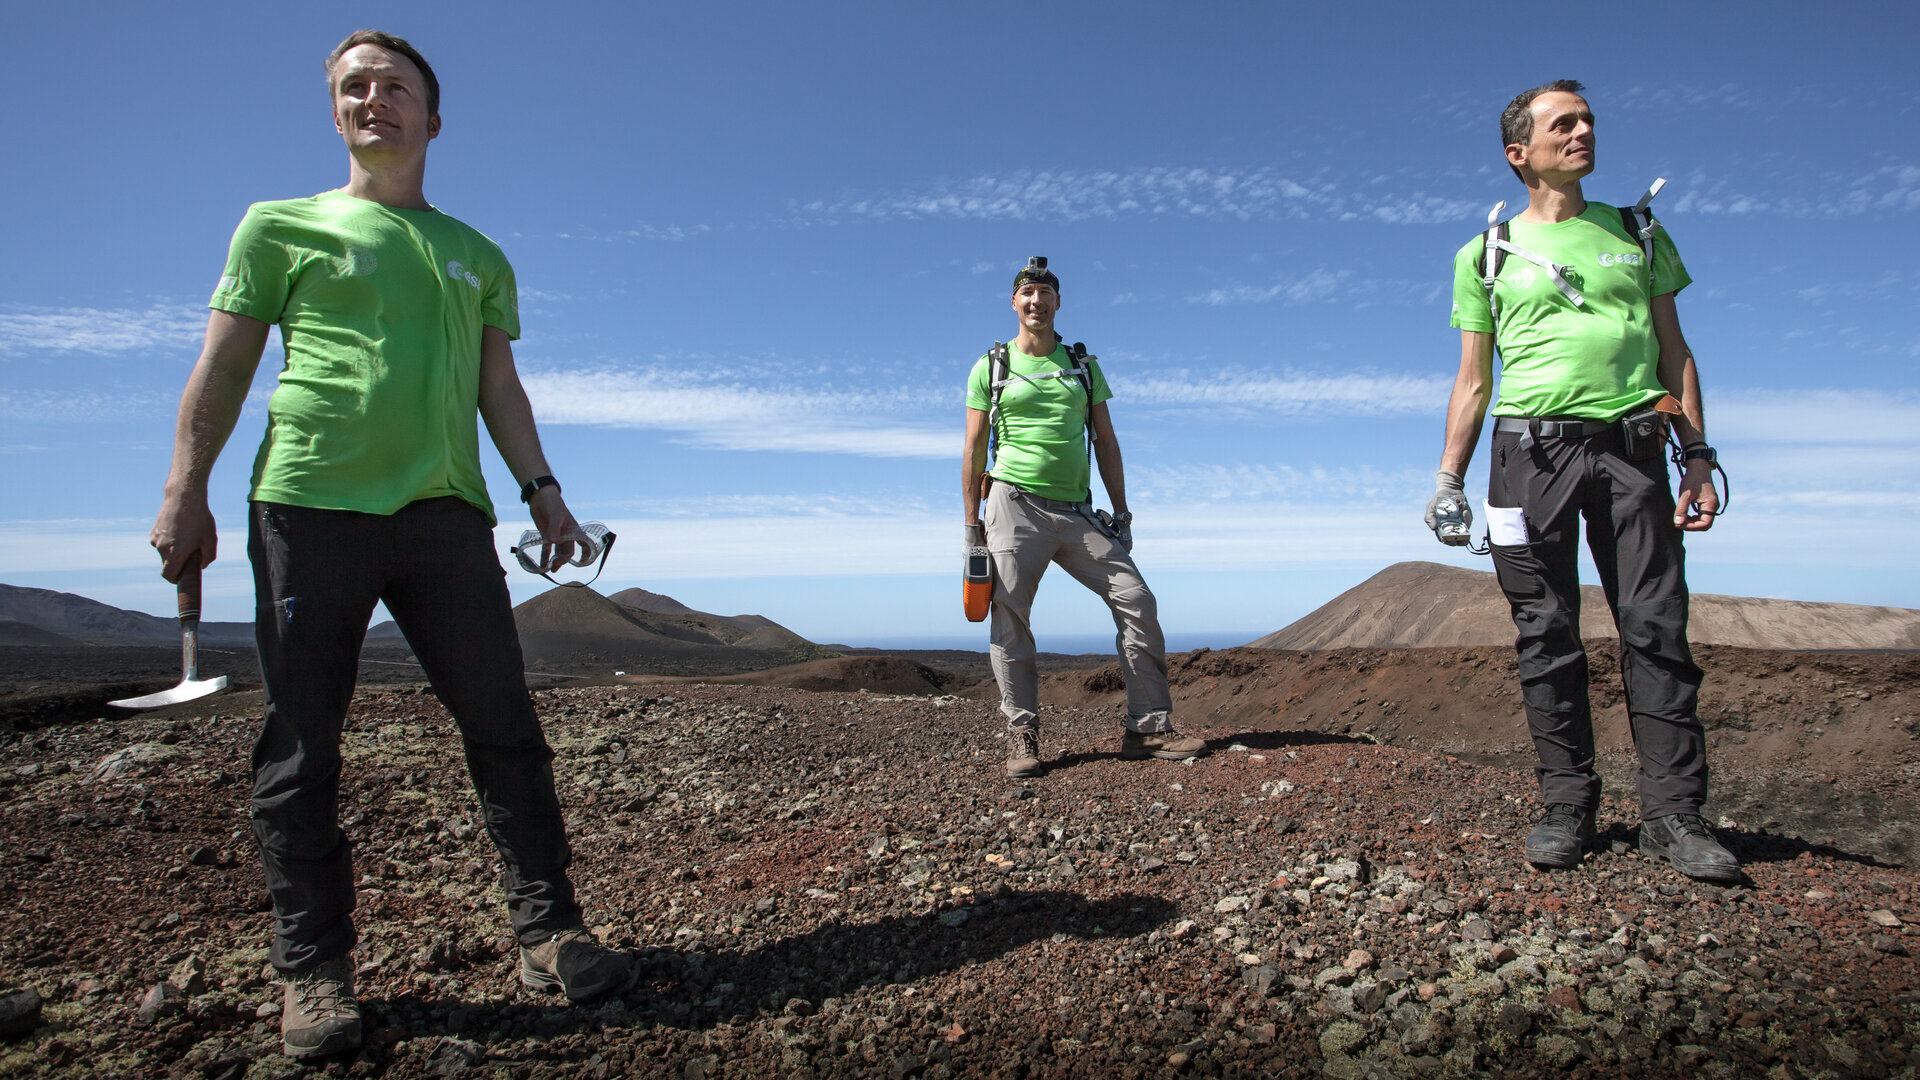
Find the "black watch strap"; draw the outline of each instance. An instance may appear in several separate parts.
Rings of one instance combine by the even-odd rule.
[[[1703,459],[1711,466],[1717,466],[1717,454],[1713,447],[1704,443],[1700,443],[1687,448],[1682,453],[1682,462],[1697,459]]]
[[[532,497],[541,489],[547,487],[553,487],[559,489],[560,485],[556,478],[551,475],[541,475],[529,480],[520,490],[520,500],[524,503],[530,503]]]

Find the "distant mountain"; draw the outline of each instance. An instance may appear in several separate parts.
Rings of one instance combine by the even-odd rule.
[[[613,641],[682,643],[665,651],[679,656],[686,645],[730,648],[755,652],[755,657],[737,656],[732,660],[748,666],[720,665],[731,671],[759,670],[773,663],[792,664],[841,655],[832,649],[811,642],[761,615],[720,616],[693,609],[671,597],[634,587],[604,596],[590,589],[561,587],[548,591],[514,609],[529,667],[533,666],[534,646],[558,657],[547,666],[569,666],[571,656],[627,655],[633,651],[628,645],[614,646]],[[367,641],[404,642],[404,637],[393,620],[386,620],[368,629]],[[636,660],[637,670],[653,671],[653,666]],[[595,668],[607,666],[596,659],[590,666]]]
[[[657,613],[684,613],[694,610],[671,597],[634,587],[610,594],[607,598],[624,606]]]
[[[635,587],[608,595],[608,599],[627,607],[658,614],[692,614],[709,615],[697,611],[671,597]],[[744,614],[731,616],[708,615],[712,618],[720,618],[750,630],[766,628],[785,630],[781,625],[761,615]]]
[[[26,623],[11,619],[0,619],[0,646],[71,646],[85,644],[77,639],[63,635]]]
[[[1254,647],[1301,650],[1353,647],[1409,647],[1511,645],[1515,636],[1508,605],[1493,573],[1424,562],[1401,562],[1386,568],[1291,625],[1250,643]],[[1689,640],[1693,643],[1776,649],[1920,649],[1920,610],[1899,608],[1694,594],[1690,601]],[[1581,591],[1581,637],[1614,638],[1616,633],[1600,587],[1584,585]]]
[[[0,584],[0,618],[70,639],[66,644],[177,644],[181,638],[178,619],[128,611],[73,594],[41,589]],[[253,646],[253,623],[201,622],[198,636],[201,644]]]
[[[748,672],[838,656],[761,616],[725,617],[694,611],[669,598],[631,589],[619,596],[637,592],[656,609],[672,605],[673,610],[655,610],[624,604],[586,588],[561,588],[542,593],[515,608],[515,618],[528,669],[568,674],[580,672],[691,675]]]

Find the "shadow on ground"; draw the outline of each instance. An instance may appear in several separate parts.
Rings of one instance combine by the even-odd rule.
[[[566,1036],[657,1025],[681,1031],[700,1031],[766,1014],[811,1015],[826,1000],[866,986],[903,985],[996,958],[1039,941],[1070,937],[1128,937],[1147,933],[1169,921],[1179,909],[1171,902],[1151,895],[1123,894],[1096,900],[1072,891],[1019,892],[972,906],[856,923],[827,923],[804,935],[784,937],[752,949],[680,947],[647,948],[637,954],[637,981],[620,996],[569,1009],[559,997],[491,1004],[405,995],[390,999],[362,997],[370,1036],[353,1067],[376,1076],[393,1064],[393,1043],[442,1035],[465,1041],[465,1046],[441,1048],[449,1056],[485,1055],[489,1042],[533,1035],[542,1039],[538,1051],[509,1060],[486,1056],[488,1064],[544,1065],[562,1068],[584,1064],[596,1043]],[[205,1076],[237,1080],[266,1050],[241,1050],[202,1067]],[[479,1064],[477,1059],[447,1062],[448,1066]]]

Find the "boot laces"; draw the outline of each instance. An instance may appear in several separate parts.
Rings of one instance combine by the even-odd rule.
[[[1700,814],[1677,814],[1669,817],[1670,829],[1676,840],[1690,835],[1711,840],[1713,835]]]
[[[1548,805],[1542,812],[1539,819],[1540,823],[1564,824],[1571,829],[1577,830],[1584,820],[1585,812],[1574,804],[1557,803]]]
[[[306,1010],[314,1015],[325,1016],[337,1015],[349,1011],[353,1001],[343,980],[317,972],[295,981],[296,992]]]

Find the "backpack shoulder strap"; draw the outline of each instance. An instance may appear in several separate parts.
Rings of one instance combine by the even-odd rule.
[[[1087,406],[1085,421],[1090,443],[1094,436],[1091,419],[1092,408],[1094,404],[1089,361],[1095,358],[1088,351],[1084,343],[1076,342],[1068,346],[1069,357],[1075,374],[1082,386],[1086,396]]]
[[[1482,234],[1483,245],[1478,264],[1489,305],[1490,313],[1496,324],[1498,315],[1495,284],[1506,255],[1506,249],[1502,243],[1509,238],[1509,224],[1498,219],[1507,204],[1503,199],[1493,207],[1487,218],[1488,227]]]
[[[1006,343],[996,341],[988,353],[989,396],[990,406],[988,412],[989,450],[997,459],[997,451],[1000,403],[1004,388],[1010,376],[1010,354]]]
[[[1630,207],[1621,207],[1619,211],[1623,227],[1641,248],[1651,290],[1653,281],[1654,251],[1653,236],[1660,226],[1651,213],[1649,205],[1665,185],[1665,178],[1656,178],[1636,204]]]

